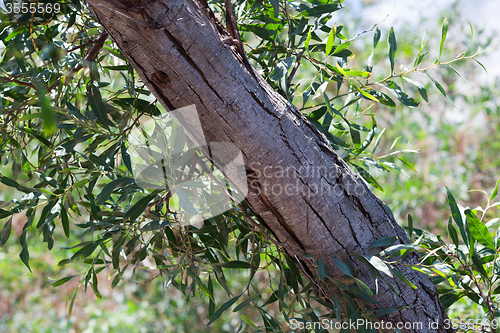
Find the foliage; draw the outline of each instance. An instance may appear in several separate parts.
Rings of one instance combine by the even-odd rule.
[[[156,102],[128,62],[79,0],[59,2],[59,11],[0,13],[0,37],[4,47],[0,64],[0,105],[2,129],[0,155],[6,170],[2,172],[0,182],[16,192],[2,203],[0,216],[4,221],[0,239],[0,247],[8,243],[15,214],[23,212],[27,218],[19,233],[20,259],[31,272],[34,265],[29,253],[41,236],[49,251],[65,237],[73,242],[63,250],[71,252],[57,265],[79,269],[53,282],[55,287],[78,281],[67,304],[70,316],[80,294],[90,289],[99,299],[102,274],[109,274],[112,289],[125,280],[134,281],[149,272],[180,292],[188,302],[200,294],[208,304],[206,325],[217,325],[216,320],[230,309],[240,314],[239,330],[279,330],[285,321],[312,323],[325,319],[341,321],[342,310],[353,320],[362,316],[373,320],[394,308],[370,313],[370,306],[375,303],[374,292],[363,283],[349,265],[338,260],[338,265],[350,279],[346,282],[333,280],[321,260],[313,261],[318,270],[310,282],[301,275],[296,260],[285,254],[244,204],[195,226],[184,226],[179,223],[174,207],[183,206],[181,193],[141,188],[132,177],[129,136],[143,115],[158,116],[166,111]],[[425,73],[444,97],[449,97],[442,85],[431,76],[430,70],[439,66],[450,66],[466,59],[477,60],[478,53],[471,52],[469,46],[450,60],[443,59],[443,46],[447,38],[448,21],[444,19],[436,61],[426,64],[429,52],[424,40],[409,67],[398,69],[398,40],[392,27],[386,42],[381,39],[381,29],[373,26],[373,51],[362,66],[354,62],[354,38],[347,39],[343,25],[330,23],[332,13],[342,8],[342,1],[249,1],[240,1],[236,7],[243,36],[252,47],[248,56],[259,66],[264,78],[286,98],[295,103],[314,125],[325,134],[335,150],[370,184],[381,191],[383,186],[367,170],[402,170],[391,159],[396,158],[409,167],[414,168],[400,155],[414,150],[391,148],[383,153],[377,154],[384,131],[377,135],[376,106],[392,108],[403,105],[413,108],[419,105],[418,99],[429,100],[428,88],[409,75],[418,72]],[[483,239],[476,231],[485,229],[476,224],[463,226],[464,234],[480,243],[466,243],[472,253],[469,259],[455,255],[467,265],[485,251],[479,244],[496,247],[485,234]],[[394,275],[411,285],[394,265],[379,258],[357,254],[370,267],[374,280]],[[315,291],[325,279],[333,281],[342,292],[331,304],[318,298]],[[372,74],[379,51],[383,46],[390,65],[383,77],[374,79]],[[211,168],[200,156],[183,152],[184,166],[195,165],[198,169]],[[237,291],[226,282],[232,269],[247,279]],[[443,295],[446,304],[472,292],[466,290],[460,294],[450,293]],[[437,246],[424,236],[416,244],[427,250]],[[215,12],[223,12],[223,1],[210,1]],[[398,80],[414,85],[420,97],[408,90]],[[306,77],[305,89],[294,81],[294,76]],[[384,239],[372,246],[389,246],[395,239]],[[438,259],[428,255],[425,264],[434,264]],[[489,267],[482,276],[487,282],[492,273]],[[443,246],[432,255],[445,253]],[[454,217],[460,216],[453,205]],[[302,260],[314,260],[305,255]]]
[[[455,329],[460,328],[473,331],[484,330],[495,332],[498,327],[499,307],[500,300],[498,296],[499,292],[498,263],[500,229],[496,225],[500,221],[498,217],[487,219],[487,212],[500,204],[496,199],[500,180],[490,195],[483,191],[488,199],[485,207],[471,208],[458,206],[451,192],[448,191],[448,202],[452,215],[448,222],[448,235],[452,242],[447,242],[439,235],[435,235],[424,230],[414,229],[417,238],[413,244],[423,249],[420,264],[413,267],[431,276],[432,282],[437,285],[441,303],[446,309],[465,296],[478,305],[484,310],[483,320],[462,322],[454,320],[453,325]],[[396,251],[391,255],[404,255],[404,251]],[[384,250],[390,252],[391,248]],[[492,235],[491,229],[495,230]]]
[[[376,105],[372,110],[376,114],[379,128],[384,130],[383,139],[379,144],[378,151],[388,151],[394,142],[396,149],[411,145],[419,154],[406,154],[400,157],[414,167],[414,171],[394,157],[390,161],[400,167],[403,172],[399,175],[388,172],[369,170],[386,191],[378,195],[392,210],[397,217],[404,221],[409,212],[424,225],[420,227],[436,233],[447,229],[448,208],[446,204],[445,184],[466,205],[474,207],[480,204],[481,196],[476,192],[467,192],[471,188],[489,188],[497,179],[498,155],[493,153],[496,140],[491,140],[498,128],[498,111],[494,101],[498,90],[490,78],[494,75],[484,72],[476,62],[460,62],[454,69],[445,66],[438,71],[433,70],[431,75],[441,82],[447,93],[449,100],[443,98],[432,81],[424,74],[416,75],[428,91],[429,103],[421,103],[418,108],[398,107],[397,112]],[[442,58],[452,58],[469,44],[470,27],[464,24],[463,7],[458,3],[443,11],[440,24],[445,16],[454,18],[449,23],[447,39]],[[401,63],[411,63],[413,59],[414,41],[421,38],[422,30],[418,28],[427,24],[424,39],[428,39],[428,45],[434,44],[438,50],[441,32],[437,25],[428,26],[428,21],[423,21],[417,24],[398,27],[398,53]],[[487,49],[497,42],[489,31],[475,27],[471,49]],[[346,29],[350,31],[363,24],[354,15],[345,21],[350,23]],[[358,47],[357,58],[365,59],[371,51]],[[372,72],[378,77],[384,74],[383,63]],[[374,57],[385,57],[385,50],[380,50]],[[412,88],[410,84],[403,85],[407,89]],[[411,92],[418,95],[416,87]],[[369,12],[373,10],[369,6],[365,11]],[[460,73],[460,78],[454,70]]]

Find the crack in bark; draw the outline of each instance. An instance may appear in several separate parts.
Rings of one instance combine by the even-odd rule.
[[[280,118],[276,113],[271,110],[268,109],[258,97],[253,91],[249,91],[247,90],[250,94],[253,99],[264,111],[272,116],[277,119],[280,120]]]
[[[163,30],[164,33],[174,46],[179,53],[190,65],[199,75],[201,78],[205,83],[218,98],[222,101],[225,101],[212,86],[207,79],[202,71],[191,58],[184,48],[183,49],[182,43],[177,40],[168,30],[164,29]]]
[[[346,220],[350,230],[353,238],[360,249],[363,249],[363,247],[359,241],[357,237],[356,233],[353,228],[352,224],[350,220],[343,211],[342,206],[340,203],[337,203],[338,206],[341,213],[344,217]]]

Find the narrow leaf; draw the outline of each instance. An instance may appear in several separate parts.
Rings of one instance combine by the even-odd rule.
[[[334,258],[334,260],[336,264],[344,273],[345,274],[352,277],[353,276],[349,267],[349,266],[344,263],[338,259]]]
[[[140,200],[135,204],[126,212],[124,216],[124,220],[131,219],[129,220],[133,221],[143,213],[146,209],[146,208],[150,201],[154,199],[159,192],[159,191],[156,190],[152,192],[152,193],[145,197]]]
[[[215,263],[211,264],[213,265],[226,268],[239,269],[248,269],[252,266],[251,265],[249,262],[234,260],[232,261],[231,261],[220,263]]]
[[[326,46],[325,52],[327,56],[329,55],[333,47],[334,42],[335,38],[336,30],[336,25],[334,25],[331,29],[329,33],[327,41]]]
[[[362,256],[364,257],[368,260],[370,264],[380,272],[382,272],[391,277],[393,277],[391,270],[387,264],[378,257],[377,256],[367,255]]]
[[[242,302],[237,306],[233,309],[233,312],[237,312],[245,307],[251,302],[258,298],[259,297],[261,293],[260,292],[248,298]]]
[[[464,224],[461,213],[455,200],[452,194],[449,190],[450,189],[446,188],[448,201],[453,218],[453,219],[458,226],[463,240],[468,247],[469,243],[469,239],[467,233],[466,233]]]
[[[410,240],[411,240],[413,232],[413,219],[411,214],[408,214],[408,233]]]
[[[500,178],[497,182],[495,187],[490,197],[489,202],[492,202],[495,198],[497,195],[500,182]]]
[[[428,98],[426,89],[423,84],[420,84],[422,83],[410,79],[406,77],[403,77],[403,79],[404,79],[417,87],[418,90],[423,99],[428,103]]]
[[[397,278],[398,278],[404,283],[408,286],[413,289],[417,289],[417,287],[411,282],[397,269],[393,267],[392,270],[392,271]]]
[[[8,240],[10,236],[12,228],[12,217],[10,217],[3,227],[1,231],[0,232],[0,248],[4,246]]]
[[[386,236],[381,238],[380,238],[373,242],[369,247],[369,248],[384,247],[392,245],[398,238],[397,236]]]
[[[109,199],[113,191],[118,188],[121,188],[132,183],[134,183],[134,179],[126,177],[122,177],[114,180],[107,184],[106,185],[99,194],[95,200],[95,204],[97,205],[101,205]]]
[[[218,308],[210,319],[206,326],[208,326],[221,316],[222,313],[228,309],[240,298],[242,294],[241,294],[237,296],[228,301]]]
[[[458,248],[459,244],[458,237],[458,235],[455,228],[452,223],[452,219],[450,216],[448,224],[448,229],[450,237],[457,248]]]
[[[304,43],[306,51],[310,52],[309,51],[309,45],[311,40],[312,34],[312,27],[309,28],[309,29],[305,43]]]
[[[444,44],[446,39],[448,28],[448,20],[449,19],[445,18],[442,25],[442,34],[441,38],[440,49],[439,54],[438,61],[440,61]]]
[[[67,212],[65,207],[63,206],[65,205],[61,205],[61,209],[60,213],[62,228],[63,226],[64,233],[67,238],[69,238],[69,222]]]
[[[395,54],[397,50],[397,45],[396,38],[395,36],[393,27],[391,27],[388,39],[389,49],[389,57],[391,69],[391,74],[395,73],[394,72]]]
[[[52,283],[52,286],[55,287],[62,285],[77,276],[78,275],[71,275],[73,276],[68,276],[56,281],[57,282]]]

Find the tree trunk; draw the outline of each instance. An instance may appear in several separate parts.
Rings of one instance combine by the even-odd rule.
[[[301,113],[260,78],[256,80],[244,65],[235,47],[224,44],[222,40],[228,37],[201,0],[160,0],[141,3],[137,0],[86,0],[90,8],[158,100],[168,109],[172,110],[195,104],[207,142],[233,142],[244,154],[249,191],[246,201],[254,213],[277,238],[292,257],[300,260],[300,254],[307,253],[318,259],[322,257],[330,275],[343,280],[343,274],[332,260],[348,253],[377,254],[381,249],[367,249],[376,240],[385,236],[396,235],[401,243],[408,243],[409,239],[382,203],[333,151],[327,140]],[[410,307],[378,318],[387,322],[422,323],[422,328],[402,328],[402,332],[453,332],[442,325],[446,317],[434,286],[426,275],[399,264],[400,271],[418,288],[413,290],[397,279],[386,277],[399,294],[391,291],[385,283],[379,283],[378,308]],[[352,259],[353,265],[361,271],[359,278],[374,289],[374,284],[366,265]],[[309,277],[317,270],[311,262],[301,259],[303,273]],[[333,297],[334,285],[326,283],[323,289],[326,297]],[[416,262],[417,255],[407,256],[407,262]],[[439,322],[438,326],[429,327],[429,323]]]

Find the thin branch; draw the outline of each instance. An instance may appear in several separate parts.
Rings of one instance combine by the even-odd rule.
[[[6,83],[14,83],[21,86],[25,86],[36,90],[35,86],[31,83],[11,78],[5,77],[1,77],[0,75],[0,81],[2,81]]]

